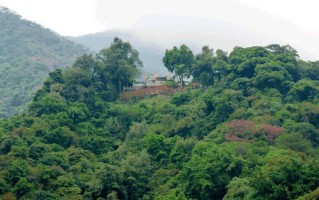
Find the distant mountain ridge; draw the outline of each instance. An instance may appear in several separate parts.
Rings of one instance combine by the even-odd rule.
[[[151,43],[143,42],[145,40],[131,32],[127,31],[107,31],[103,32],[85,35],[77,37],[66,37],[71,40],[87,47],[96,52],[100,50],[109,46],[112,42],[115,37],[119,37],[125,41],[128,41],[133,47],[135,49],[139,52],[139,56],[143,63],[143,68],[142,70],[144,73],[151,74],[157,73],[161,75],[166,75],[167,71],[162,62],[163,57],[166,50],[156,45]]]
[[[32,95],[42,84],[43,80],[45,80],[49,72],[56,68],[62,68],[74,62],[75,58],[83,54],[88,51],[85,47],[70,41],[48,29],[44,28],[40,25],[24,19],[19,15],[5,7],[0,7],[0,87],[0,117],[8,117],[23,110],[32,99]]]

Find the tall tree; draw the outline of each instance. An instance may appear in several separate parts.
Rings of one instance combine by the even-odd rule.
[[[196,55],[196,63],[192,71],[192,74],[195,80],[199,81],[202,84],[206,86],[213,84],[214,79],[213,78],[213,74],[214,54],[213,49],[210,49],[209,46],[203,46],[200,54]]]
[[[115,37],[113,42],[110,47],[102,50],[98,53],[97,58],[101,63],[104,73],[108,75],[111,79],[112,83],[117,86],[118,92],[122,92],[123,86],[128,86],[132,84],[134,80],[138,75],[140,71],[140,67],[142,67],[142,62],[139,58],[139,54],[136,50],[132,48],[131,44],[128,42],[124,42],[119,38]]]
[[[184,77],[185,77],[189,78],[191,74],[192,68],[195,62],[194,56],[193,53],[190,48],[184,44],[179,47],[179,48],[175,46],[170,50],[166,50],[163,60],[164,65],[170,72],[175,74],[178,78],[182,86],[184,86],[184,80],[183,82]]]

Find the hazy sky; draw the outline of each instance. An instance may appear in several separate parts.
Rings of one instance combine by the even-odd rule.
[[[319,58],[319,11],[319,0],[195,0],[87,0],[0,0],[0,5],[3,5],[20,14],[25,18],[36,22],[57,32],[62,35],[71,35],[75,36],[90,33],[117,28],[124,29],[136,27],[142,19],[152,16],[172,16],[218,20],[233,24],[277,39],[284,42],[312,52],[312,55],[306,53],[308,58],[314,59],[314,57]]]
[[[211,18],[225,20],[235,22],[241,24],[246,24],[247,20],[251,20],[252,25],[260,26],[249,16],[244,16],[250,13],[241,13],[242,4],[247,5],[258,10],[269,13],[276,17],[279,17],[307,31],[313,32],[315,34],[319,34],[319,11],[318,13],[319,4],[319,0],[195,0],[98,0],[4,0],[0,0],[0,4],[6,6],[22,15],[26,18],[39,23],[54,30],[63,35],[79,35],[111,28],[128,28],[133,26],[138,19],[146,15],[168,15],[187,16]]]

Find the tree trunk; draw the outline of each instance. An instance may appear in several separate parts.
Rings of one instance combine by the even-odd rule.
[[[179,76],[180,81],[181,85],[181,87],[184,87],[183,76]]]

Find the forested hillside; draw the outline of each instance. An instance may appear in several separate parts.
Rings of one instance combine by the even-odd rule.
[[[0,195],[5,199],[136,199],[176,200],[197,199],[201,200],[214,199],[271,199],[275,200],[296,199],[319,199],[319,175],[319,112],[318,99],[319,91],[318,62],[306,62],[299,59],[296,51],[289,46],[271,45],[264,47],[235,48],[228,54],[220,49],[216,51],[204,46],[202,52],[195,56],[186,45],[167,50],[163,59],[165,66],[177,76],[183,86],[183,78],[192,75],[202,86],[196,89],[190,87],[184,92],[180,92],[170,96],[146,96],[142,99],[125,102],[116,99],[124,86],[130,85],[139,72],[141,64],[137,51],[128,43],[116,37],[110,47],[102,50],[95,55],[84,55],[78,58],[71,67],[63,72],[59,69],[50,73],[42,88],[37,92],[27,112],[8,119],[0,119]]]
[[[0,117],[8,117],[25,109],[27,104],[31,102],[33,94],[41,87],[42,83],[47,77],[48,72],[72,64],[76,58],[86,52],[84,47],[67,40],[57,34],[34,23],[23,19],[17,14],[3,7],[0,7],[0,93]]]

